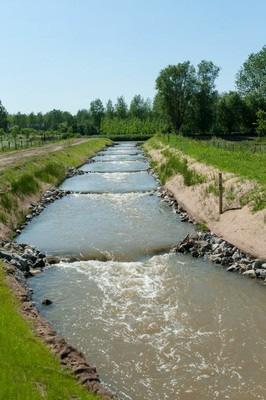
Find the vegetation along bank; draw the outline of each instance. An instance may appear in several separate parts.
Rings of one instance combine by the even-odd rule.
[[[248,150],[232,151],[215,146],[211,142],[199,141],[174,135],[169,136],[156,136],[148,141],[144,147],[152,159],[152,163],[166,189],[173,194],[179,205],[186,210],[191,217],[225,240],[245,252],[261,259],[266,259],[266,175],[265,171],[266,161],[266,152],[254,153]],[[223,213],[219,213],[218,173],[223,171]]]

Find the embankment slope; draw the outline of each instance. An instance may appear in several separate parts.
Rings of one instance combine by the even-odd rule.
[[[184,153],[177,149],[170,149],[178,157],[186,160],[189,170],[194,171],[202,177],[202,182],[191,185],[185,185],[184,178],[181,173],[174,173],[169,175],[164,183],[165,187],[173,194],[178,202],[188,213],[194,220],[206,224],[210,230],[225,240],[247,253],[262,259],[266,259],[266,212],[265,208],[255,212],[252,209],[252,204],[242,204],[241,200],[249,195],[257,185],[256,181],[249,180],[229,172],[223,172],[224,190],[224,211],[222,215],[219,214],[218,197],[217,188],[218,184],[217,180],[219,169],[213,166],[205,164]],[[157,170],[167,161],[167,152],[163,151],[168,147],[158,141],[156,149],[147,142],[145,148],[153,161]]]

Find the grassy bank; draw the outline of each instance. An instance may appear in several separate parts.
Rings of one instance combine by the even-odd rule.
[[[249,147],[240,151],[232,151],[217,147],[210,142],[190,139],[175,135],[167,136],[155,136],[149,140],[145,145],[146,149],[150,148],[160,150],[165,160],[163,163],[157,165],[157,170],[163,183],[169,178],[176,173],[180,173],[183,175],[185,184],[190,185],[203,182],[205,178],[196,174],[186,166],[186,160],[182,159],[174,150],[178,150],[185,156],[189,156],[202,163],[213,166],[222,171],[233,173],[241,178],[245,178],[256,182],[257,187],[252,190],[241,199],[243,205],[251,202],[254,212],[266,208],[266,152],[255,152],[250,151]]]
[[[62,150],[39,156],[35,156],[19,161],[14,165],[1,172],[0,183],[0,227],[3,232],[11,232],[18,224],[22,222],[30,202],[36,200],[42,191],[44,191],[48,186],[57,184],[64,178],[67,168],[71,166],[74,167],[79,165],[107,144],[111,143],[109,139],[98,138],[96,139],[90,139],[86,142],[78,145],[68,147]]]
[[[261,184],[266,185],[266,152],[261,152],[255,153],[249,150],[248,145],[245,152],[244,148],[239,151],[232,151],[217,147],[210,142],[185,138],[181,136],[173,135],[169,135],[169,141],[167,136],[155,136],[148,141],[149,145],[155,148],[163,146],[168,146],[171,148],[175,148],[186,154],[187,154],[199,161],[216,167],[222,170],[234,173],[240,176],[255,180]]]
[[[184,179],[184,183],[186,186],[190,186],[194,185],[198,183],[204,183],[204,176],[189,168],[188,164],[186,159],[184,159],[173,153],[167,149],[162,150],[162,154],[165,160],[166,161],[159,165],[158,164],[157,171],[163,184],[167,181],[167,179],[177,173],[181,174]]]
[[[90,394],[75,381],[68,371],[61,368],[59,362],[41,342],[32,333],[30,324],[21,317],[18,311],[19,304],[7,286],[5,280],[5,275],[0,262],[0,302],[1,306],[0,319],[0,352],[1,356],[0,363],[0,398],[8,400],[69,400],[73,399],[88,400],[95,400],[99,398]]]

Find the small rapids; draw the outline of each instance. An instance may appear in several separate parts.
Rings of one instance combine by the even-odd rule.
[[[127,261],[136,260],[146,255],[152,255],[169,249],[185,236],[192,228],[187,224],[179,224],[179,216],[173,213],[167,204],[161,202],[159,198],[152,193],[140,193],[112,194],[79,194],[69,195],[53,203],[31,222],[18,238],[19,243],[28,243],[51,255],[74,256],[84,259],[113,259]]]
[[[187,257],[166,254],[137,262],[95,261],[78,262],[69,264],[62,263],[33,279],[32,284],[35,299],[42,312],[62,335],[79,348],[96,364],[103,380],[119,393],[121,399],[141,400],[186,399],[225,399],[236,400],[265,399],[264,377],[266,372],[265,357],[265,329],[266,301],[264,287],[254,287],[254,282],[231,275],[204,262]],[[50,308],[41,307],[40,300],[45,297],[53,299],[54,305]]]
[[[115,161],[139,161],[137,160],[145,161],[145,157],[141,154],[132,155],[130,154],[117,154],[111,155],[105,154],[107,155],[98,155],[96,156],[91,160],[96,161],[104,162]]]
[[[60,187],[62,190],[89,193],[106,193],[139,192],[155,190],[157,188],[158,184],[151,174],[145,171],[141,172],[133,172],[99,173],[79,175],[66,179]]]
[[[148,169],[148,163],[144,161],[112,161],[108,162],[97,162],[86,164],[80,168],[81,170],[89,172],[133,172],[137,171],[146,170]]]

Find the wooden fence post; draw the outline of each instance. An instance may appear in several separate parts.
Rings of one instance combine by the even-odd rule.
[[[219,214],[222,214],[223,212],[223,187],[222,174],[223,173],[219,172]]]

